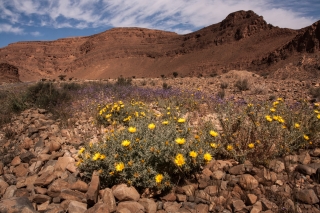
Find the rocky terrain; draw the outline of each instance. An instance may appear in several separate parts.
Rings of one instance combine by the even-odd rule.
[[[140,212],[155,212],[162,213],[169,212],[245,212],[319,212],[320,182],[320,149],[302,150],[294,155],[289,155],[282,159],[275,159],[268,162],[266,166],[255,167],[251,161],[245,161],[242,165],[233,160],[213,160],[203,168],[202,172],[195,175],[195,180],[186,180],[167,194],[154,194],[147,190],[139,193],[134,187],[129,187],[125,184],[116,185],[111,188],[101,188],[98,174],[93,174],[90,182],[83,179],[83,175],[74,164],[78,159],[79,147],[89,141],[96,143],[103,137],[105,130],[93,124],[94,119],[83,113],[67,121],[68,125],[61,125],[61,120],[56,120],[46,110],[38,109],[29,109],[14,117],[11,123],[4,126],[0,132],[1,157],[0,170],[0,212],[45,212],[49,213],[60,212],[78,213],[83,212],[117,212],[121,213]]]
[[[0,66],[0,76],[1,82],[11,83],[16,82],[20,82],[19,77],[19,75],[18,68],[12,65],[5,63],[1,63]]]
[[[19,68],[19,77],[21,81],[28,81],[39,80],[43,78],[52,79],[60,75],[82,79],[98,79],[115,78],[121,75],[125,77],[158,77],[162,75],[169,75],[176,71],[182,76],[207,76],[233,70],[247,70],[277,78],[298,78],[302,80],[318,78],[320,70],[319,54],[320,28],[319,21],[310,26],[299,30],[294,30],[276,27],[266,23],[263,18],[252,11],[239,11],[230,14],[221,22],[207,27],[186,35],[179,35],[175,33],[141,28],[116,28],[91,36],[60,39],[55,41],[20,42],[11,44],[6,47],[0,49],[0,63],[7,63]]]

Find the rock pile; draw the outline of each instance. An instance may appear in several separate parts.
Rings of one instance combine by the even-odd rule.
[[[319,212],[320,180],[320,149],[308,150],[302,150],[299,154],[287,156],[283,159],[271,160],[266,168],[262,166],[256,167],[249,161],[240,164],[232,160],[214,160],[207,164],[201,173],[195,175],[197,181],[185,181],[184,185],[175,187],[170,193],[153,197],[148,193],[139,194],[137,190],[124,184],[116,185],[111,188],[101,188],[98,174],[94,173],[89,183],[83,181],[80,173],[75,165],[77,159],[78,147],[87,140],[86,135],[92,135],[97,138],[104,132],[96,128],[90,120],[79,120],[73,124],[73,128],[61,129],[58,121],[53,120],[45,110],[31,109],[16,117],[11,126],[17,132],[9,140],[2,137],[9,127],[4,127],[3,133],[0,138],[3,149],[0,166],[0,212],[21,212],[25,213],[38,212],[56,213],[61,212],[78,213],[82,212],[91,213],[105,213],[109,212],[130,213],[144,212],[153,213],[179,212],[183,213],[198,212],[249,212],[253,213],[264,212]]]

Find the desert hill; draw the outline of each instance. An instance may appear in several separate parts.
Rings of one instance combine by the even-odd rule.
[[[214,24],[192,33],[184,35],[179,35],[172,32],[139,28],[115,28],[92,36],[60,39],[53,41],[17,42],[0,49],[0,63],[6,63],[19,68],[20,81],[37,80],[43,78],[54,78],[61,74],[82,79],[89,79],[114,78],[122,75],[126,77],[158,77],[162,75],[170,75],[174,72],[178,72],[180,76],[196,76],[201,75],[206,76],[218,74],[231,70],[247,70],[277,78],[288,78],[292,77],[303,79],[318,77],[320,72],[319,52],[320,30],[320,20],[309,27],[297,30],[276,27],[266,23],[263,18],[252,11],[240,11],[229,14],[221,23]]]

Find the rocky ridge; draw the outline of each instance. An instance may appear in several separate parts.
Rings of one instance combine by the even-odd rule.
[[[129,187],[123,184],[114,186],[110,188],[101,188],[98,173],[93,173],[90,182],[85,182],[81,179],[82,175],[75,165],[77,159],[78,147],[90,140],[97,143],[99,137],[103,135],[104,129],[96,128],[92,123],[93,118],[84,120],[85,115],[80,115],[81,119],[70,120],[69,128],[62,128],[59,120],[54,120],[48,111],[38,109],[29,109],[14,118],[12,123],[0,130],[0,145],[5,148],[1,152],[0,175],[0,212],[45,212],[49,213],[62,212],[76,213],[84,212],[88,213],[111,212],[127,213],[134,212],[156,212],[160,213],[171,212],[249,212],[253,213],[266,212],[319,212],[320,180],[320,149],[308,150],[302,150],[299,154],[287,156],[283,159],[270,160],[266,167],[261,166],[255,167],[249,160],[241,164],[232,160],[213,160],[206,166],[200,174],[196,174],[196,181],[186,181],[184,185],[175,187],[170,193],[159,196],[152,196],[147,191],[140,195],[134,187]]]
[[[17,67],[22,81],[40,80],[42,78],[56,78],[61,74],[82,79],[92,79],[115,78],[121,75],[125,77],[158,77],[163,74],[167,75],[177,72],[182,76],[208,76],[213,73],[220,74],[225,71],[232,70],[248,70],[256,72],[263,72],[272,73],[290,64],[299,68],[299,72],[307,71],[301,78],[306,79],[314,78],[319,72],[319,22],[300,30],[295,30],[276,27],[266,23],[263,18],[252,11],[238,11],[228,15],[222,22],[214,24],[189,34],[181,35],[171,32],[139,28],[116,28],[91,36],[60,39],[53,41],[18,42],[0,49],[0,63],[7,63]],[[302,67],[299,63],[299,57],[311,58]]]

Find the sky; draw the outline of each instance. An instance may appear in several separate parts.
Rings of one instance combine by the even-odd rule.
[[[319,20],[320,20],[320,0],[204,0],[0,0],[0,48],[7,46],[8,44],[20,41],[45,41],[68,37],[93,35],[115,27],[139,27],[169,31],[175,32],[179,34],[186,34],[200,29],[207,26],[220,22],[230,13],[241,10],[252,10],[259,15],[263,16],[267,23],[284,28],[299,29],[310,25]]]

